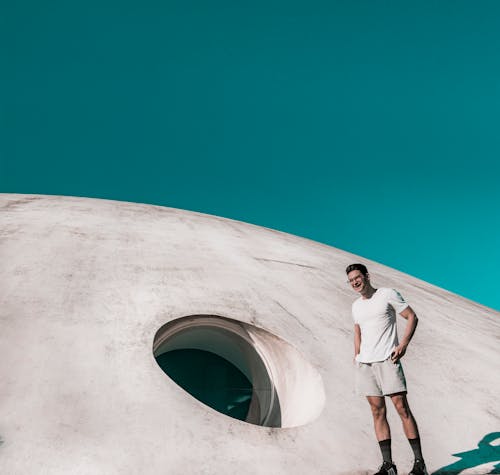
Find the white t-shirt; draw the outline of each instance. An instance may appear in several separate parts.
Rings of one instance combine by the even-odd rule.
[[[396,318],[397,314],[401,313],[408,305],[402,296],[396,290],[389,288],[380,288],[368,299],[360,297],[352,303],[352,314],[355,324],[359,324],[361,331],[361,341],[360,352],[355,359],[359,362],[368,363],[383,361],[390,357],[392,350],[399,344],[398,341]]]

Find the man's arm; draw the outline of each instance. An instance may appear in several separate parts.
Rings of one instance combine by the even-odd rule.
[[[391,355],[391,360],[395,363],[401,358],[403,357],[406,352],[407,347],[411,340],[413,336],[418,323],[418,319],[415,313],[412,308],[408,306],[399,314],[408,321],[403,337],[400,343],[393,351]]]
[[[355,324],[354,327],[354,357],[353,361],[355,361],[356,356],[358,355],[360,351],[361,337],[361,332],[359,324]]]

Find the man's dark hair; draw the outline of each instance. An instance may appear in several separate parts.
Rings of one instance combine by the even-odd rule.
[[[348,274],[352,271],[355,270],[359,270],[365,277],[368,273],[368,271],[365,265],[358,263],[353,263],[355,264],[350,264],[346,269],[346,274]]]

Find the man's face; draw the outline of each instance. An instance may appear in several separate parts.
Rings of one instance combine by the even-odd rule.
[[[348,279],[349,282],[354,291],[361,293],[363,290],[366,286],[369,280],[368,275],[364,276],[361,271],[357,270],[353,270],[347,275]]]

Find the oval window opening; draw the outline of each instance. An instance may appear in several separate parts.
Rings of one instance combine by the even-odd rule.
[[[277,336],[255,326],[225,317],[209,315],[195,315],[175,319],[164,325],[157,331],[153,344],[153,354],[160,368],[179,386],[196,399],[219,412],[239,420],[266,427],[291,427],[305,424],[315,419],[323,409],[325,396],[321,377],[315,368],[292,346]]]

